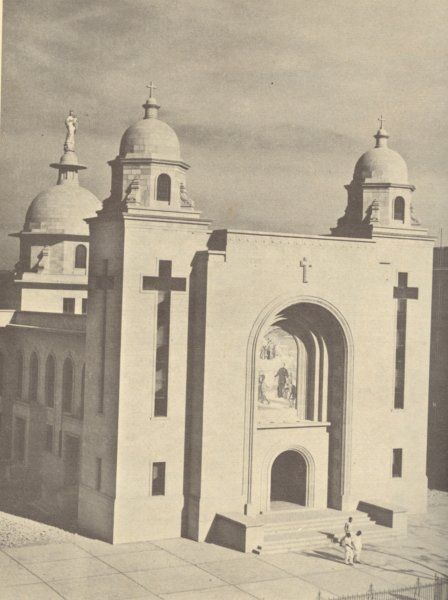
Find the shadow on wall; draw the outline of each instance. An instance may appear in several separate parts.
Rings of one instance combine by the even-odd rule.
[[[13,483],[2,478],[0,481],[0,511],[63,529],[73,533],[78,532],[76,519],[71,519],[62,514],[49,514],[39,507],[40,491],[40,483],[29,481],[21,483],[17,481]]]
[[[201,495],[202,434],[203,422],[205,335],[206,321],[207,276],[208,252],[198,252],[193,259],[190,280],[189,317],[186,398],[184,457],[184,506],[182,512],[182,536],[197,540],[199,533],[199,502]]]
[[[19,302],[19,298],[18,291],[14,283],[14,271],[0,270],[0,309],[18,309]]]
[[[429,488],[448,492],[448,371],[446,367],[448,352],[448,247],[434,248],[431,337],[430,372],[429,391],[428,424],[427,471]]]

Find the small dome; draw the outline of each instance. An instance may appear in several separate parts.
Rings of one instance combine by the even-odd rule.
[[[407,166],[403,158],[395,151],[387,147],[378,147],[370,150],[363,154],[357,162],[355,168],[353,177],[354,181],[358,182],[379,183],[377,182],[390,183],[397,183],[408,184],[408,173]]]
[[[156,118],[144,118],[128,128],[123,135],[121,140],[119,153],[121,157],[125,157],[130,154],[140,157],[159,158],[176,161],[180,161],[180,150],[179,141],[176,134],[170,126]]]
[[[388,141],[389,135],[383,127],[383,117],[380,117],[380,128],[375,135],[376,143],[374,148],[366,152],[360,157],[355,166],[353,178],[354,182],[363,183],[383,183],[408,184],[408,173],[407,166],[403,158],[395,151],[388,147]]]
[[[89,235],[89,228],[84,219],[96,216],[96,211],[100,210],[102,206],[101,202],[91,192],[75,183],[66,183],[62,185],[55,185],[37,195],[30,205],[26,215],[23,231],[30,232],[35,230],[53,233],[58,233],[82,235]]]

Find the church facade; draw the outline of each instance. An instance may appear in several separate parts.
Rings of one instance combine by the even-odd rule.
[[[0,313],[2,442],[3,476],[34,483],[42,506],[70,514],[83,531],[113,542],[159,539],[183,535],[198,540],[209,539],[219,516],[250,519],[283,508],[354,510],[363,504],[420,513],[426,509],[426,451],[433,241],[414,216],[406,162],[388,146],[388,135],[381,123],[373,148],[361,155],[349,185],[347,211],[328,235],[308,235],[212,228],[192,203],[186,184],[187,164],[182,160],[177,135],[159,118],[157,101],[151,94],[144,106],[144,117],[123,133],[118,156],[109,163],[112,171],[111,195],[102,204],[78,183],[79,164],[73,147],[76,123],[70,122],[63,157],[54,166],[59,172],[57,185],[37,196],[29,208],[20,240],[16,285],[20,292],[20,308]]]

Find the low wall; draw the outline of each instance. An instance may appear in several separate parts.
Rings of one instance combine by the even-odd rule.
[[[264,536],[263,525],[258,519],[249,517],[225,515],[217,514],[214,519],[208,535],[206,541],[247,553],[251,552],[263,543]]]
[[[403,507],[391,504],[385,504],[384,502],[364,501],[360,501],[358,505],[357,509],[368,514],[370,518],[380,525],[392,528],[398,533],[407,534],[407,510]]]

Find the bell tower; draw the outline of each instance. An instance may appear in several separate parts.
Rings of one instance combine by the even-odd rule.
[[[79,522],[83,528],[105,539],[116,542],[180,536],[184,503],[183,464],[185,433],[190,283],[194,258],[206,250],[210,223],[201,219],[186,191],[186,172],[189,167],[181,158],[179,139],[172,128],[159,119],[159,104],[153,95],[154,85],[150,84],[143,117],[125,131],[122,137],[118,156],[109,163],[112,169],[111,194],[95,217],[88,220],[90,232],[89,306],[86,331],[86,379],[84,432],[79,503]]]
[[[364,153],[356,163],[351,183],[345,186],[348,194],[347,207],[344,216],[339,219],[336,227],[331,230],[333,235],[342,237],[413,236],[427,236],[427,230],[422,228],[413,211],[412,197],[415,187],[409,183],[407,166],[400,154],[388,147],[389,134],[384,127],[384,119],[381,115],[379,119],[379,128],[374,136],[375,142],[374,148]]]
[[[143,118],[127,129],[122,137],[118,156],[108,163],[112,169],[111,197],[106,201],[106,206],[120,206],[126,210],[138,214],[143,214],[150,210],[152,214],[186,216],[199,218],[199,213],[195,212],[193,202],[188,194],[186,184],[186,173],[190,166],[181,159],[179,140],[171,127],[159,119],[160,106],[153,94],[155,87],[152,82],[148,85],[149,95],[143,106],[144,112]]]

